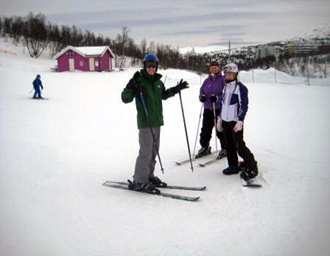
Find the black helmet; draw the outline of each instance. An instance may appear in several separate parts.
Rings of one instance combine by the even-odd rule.
[[[158,69],[159,61],[156,55],[154,54],[149,54],[151,53],[147,54],[146,54],[143,60],[144,69],[146,69],[146,63],[149,62],[155,62],[156,64],[156,72]]]

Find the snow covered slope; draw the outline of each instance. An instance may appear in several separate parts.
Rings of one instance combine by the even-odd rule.
[[[242,72],[241,79],[249,88],[250,104],[245,123],[245,140],[258,161],[260,173],[259,179],[264,187],[260,189],[243,188],[237,176],[224,176],[221,172],[227,165],[225,160],[201,169],[196,162],[193,173],[188,165],[178,167],[173,162],[188,157],[179,100],[177,96],[164,102],[165,125],[162,129],[160,152],[165,170],[164,176],[157,165],[157,175],[169,184],[188,185],[207,185],[207,191],[172,191],[187,195],[201,195],[200,201],[193,203],[109,188],[101,185],[106,180],[126,180],[132,176],[138,149],[135,105],[121,103],[120,93],[136,69],[109,73],[54,73],[49,70],[56,64],[51,60],[34,60],[26,57],[18,47],[18,57],[0,53],[0,255],[99,256],[104,255],[212,255],[262,255],[319,255],[329,255],[330,214],[329,203],[330,196],[328,158],[330,149],[329,132],[329,80],[311,81],[312,86],[306,86],[303,81],[281,73],[277,75],[279,83],[274,84],[274,71],[254,71],[256,83],[252,83],[251,73]],[[201,82],[204,78],[182,70],[161,70],[167,87],[174,86],[179,79],[184,78],[190,83],[190,88],[182,92],[191,149],[194,145],[200,108],[198,93]],[[43,95],[50,100],[30,100],[31,81],[40,73],[44,88]],[[0,49],[12,47],[0,41]]]
[[[299,38],[307,40],[314,39],[326,39],[330,40],[330,22],[329,24],[325,24],[321,25],[320,26],[313,29],[299,36]]]

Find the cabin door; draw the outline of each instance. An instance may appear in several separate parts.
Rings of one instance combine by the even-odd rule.
[[[69,60],[69,71],[74,71],[75,69],[74,64],[74,60],[75,59],[71,58]]]
[[[94,71],[95,69],[94,62],[94,58],[90,58],[89,61],[90,71]]]

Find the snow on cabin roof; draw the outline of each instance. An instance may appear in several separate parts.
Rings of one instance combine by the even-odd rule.
[[[105,46],[100,46],[96,47],[75,47],[75,49],[76,49],[85,55],[102,55],[104,51],[105,51],[107,47]]]
[[[69,50],[71,50],[81,55],[86,57],[89,56],[102,56],[106,51],[108,49],[113,58],[114,55],[108,46],[98,46],[82,47],[78,47],[68,46],[54,56],[54,59],[56,59],[63,55],[63,54]]]

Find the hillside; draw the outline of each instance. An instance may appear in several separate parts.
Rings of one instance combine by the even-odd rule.
[[[267,69],[272,67],[294,76],[300,77],[319,78],[326,78],[330,76],[330,70],[329,66],[330,58],[330,24],[325,24],[300,35],[286,40],[271,42],[264,44],[247,46],[239,48],[235,48],[231,49],[230,54],[231,61],[238,63],[241,69],[248,70],[258,68]],[[200,49],[198,49],[198,53],[203,55],[203,59],[207,60],[212,59],[217,59],[224,65],[229,62],[228,46],[225,49],[209,51],[208,47],[204,52]],[[279,53],[278,61],[276,61],[275,52]]]
[[[293,40],[312,40],[323,41],[327,43],[328,44],[330,44],[330,24],[325,24],[311,30],[307,32],[306,32],[299,36],[294,38]]]

